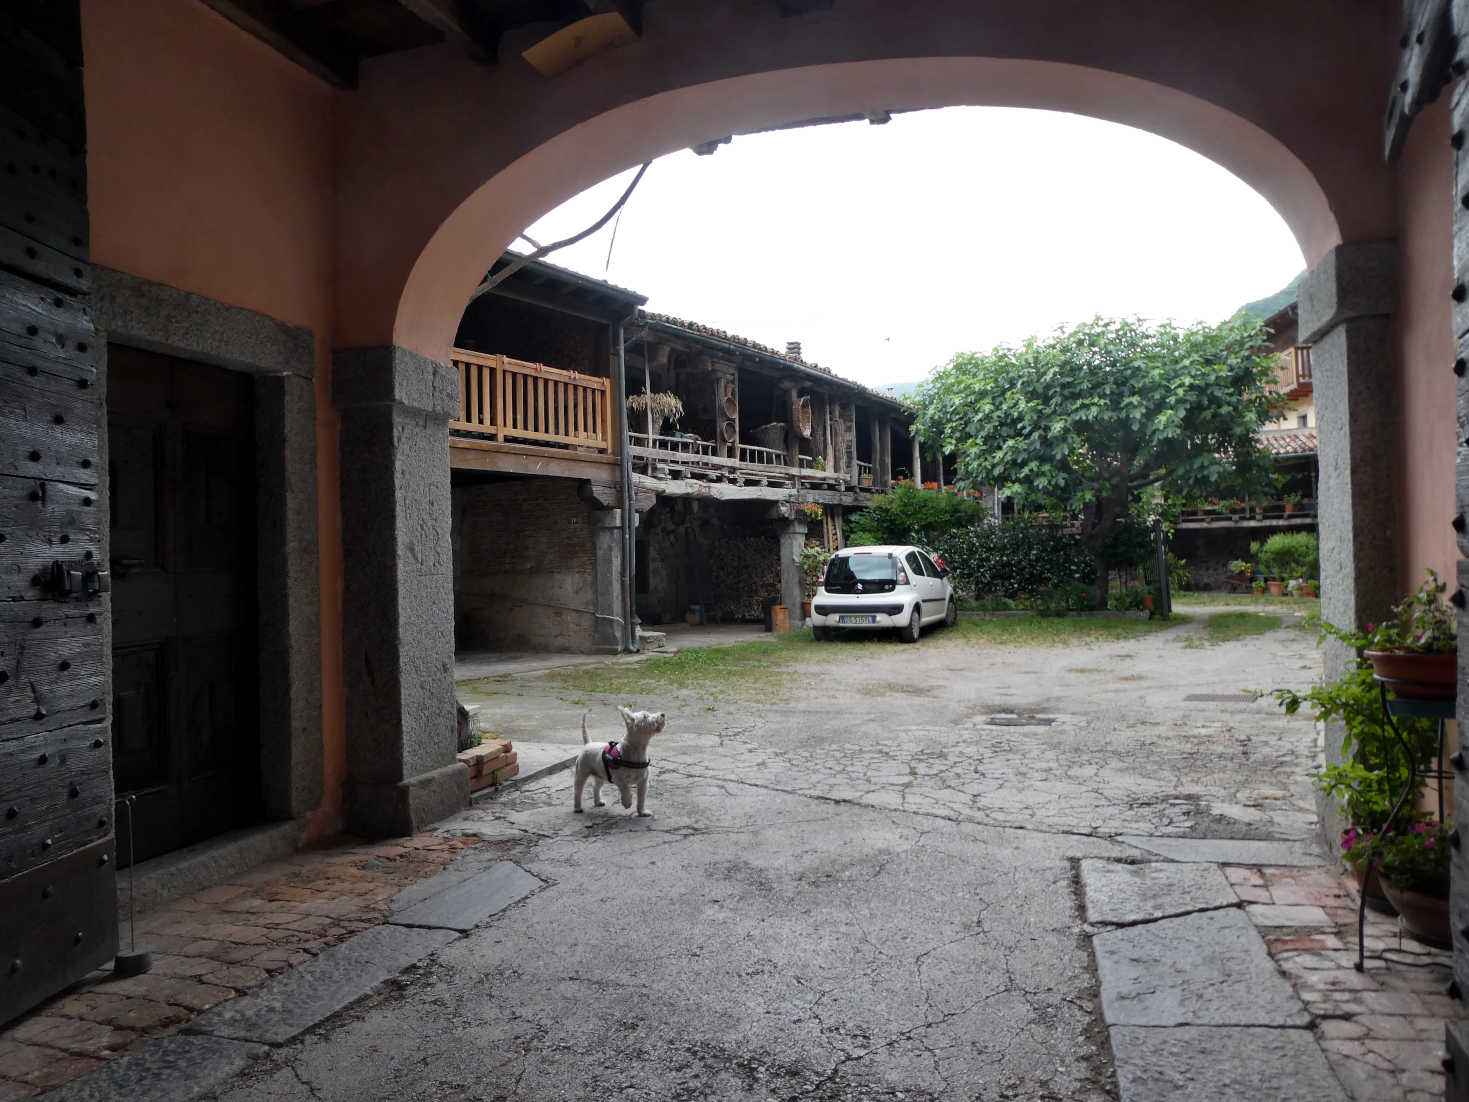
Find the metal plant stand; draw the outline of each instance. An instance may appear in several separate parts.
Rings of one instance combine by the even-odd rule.
[[[1379,837],[1390,833],[1402,809],[1416,788],[1419,773],[1413,748],[1397,724],[1396,717],[1435,719],[1438,724],[1438,753],[1435,760],[1441,760],[1447,720],[1455,718],[1456,700],[1414,699],[1390,699],[1388,680],[1375,676],[1387,725],[1401,749],[1408,764],[1408,780],[1383,825]],[[1376,869],[1377,856],[1369,856],[1363,879],[1363,889],[1359,891],[1358,918],[1358,955],[1354,967],[1359,972],[1364,971],[1365,939],[1366,883]],[[1426,774],[1437,779],[1439,823],[1444,823],[1444,781],[1450,774],[1436,766]]]

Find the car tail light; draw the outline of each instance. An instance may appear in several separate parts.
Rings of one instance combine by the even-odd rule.
[[[900,605],[888,605],[885,611],[890,615],[898,615],[902,612],[903,606],[899,604]]]
[[[908,575],[905,569],[899,566],[897,574],[897,584],[902,585],[906,585],[910,584]]]
[[[932,560],[939,570],[943,570],[947,569],[945,561],[938,555],[932,556]]]

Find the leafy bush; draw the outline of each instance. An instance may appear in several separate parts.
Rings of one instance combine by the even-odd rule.
[[[1038,596],[1056,587],[1089,583],[1094,571],[1094,563],[1077,536],[1063,533],[1059,528],[1023,516],[997,521],[989,520],[932,537],[932,548],[945,559],[955,588],[963,595]]]
[[[952,493],[922,489],[911,483],[898,483],[890,493],[872,496],[864,509],[849,518],[847,527],[848,543],[855,546],[881,544],[916,543],[932,547],[945,534],[980,523],[986,518],[986,509],[979,500]]]
[[[1274,534],[1258,546],[1252,543],[1251,550],[1256,556],[1261,570],[1268,575],[1284,579],[1317,579],[1319,571],[1319,549],[1316,534],[1308,532],[1286,532]]]
[[[1131,586],[1121,589],[1113,590],[1109,596],[1108,603],[1109,608],[1116,611],[1133,611],[1143,609],[1148,590],[1141,586]]]
[[[1397,741],[1386,724],[1378,688],[1370,662],[1359,657],[1334,680],[1301,693],[1283,688],[1270,693],[1290,716],[1305,705],[1318,722],[1340,722],[1345,729],[1341,762],[1324,766],[1316,781],[1317,790],[1337,799],[1354,827],[1379,830],[1410,775]],[[1417,791],[1411,795],[1406,806],[1414,807],[1424,786],[1425,773],[1438,753],[1438,731],[1434,720],[1399,716],[1396,724],[1417,756]],[[1359,655],[1363,649],[1381,645],[1399,630],[1396,624],[1374,625],[1365,633],[1340,628],[1320,620],[1321,639],[1335,638]]]

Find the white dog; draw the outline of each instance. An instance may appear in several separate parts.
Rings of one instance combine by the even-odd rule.
[[[636,814],[646,818],[645,801],[648,779],[647,746],[652,737],[665,728],[665,713],[633,712],[619,706],[618,711],[625,723],[627,737],[621,742],[589,743],[586,720],[591,711],[584,713],[581,730],[584,748],[575,761],[574,790],[574,813],[581,813],[583,787],[588,778],[592,779],[594,807],[606,806],[600,795],[603,783],[612,783],[619,789],[623,808],[632,808],[632,789],[636,788]]]

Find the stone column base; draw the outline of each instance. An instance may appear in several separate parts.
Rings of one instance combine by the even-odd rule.
[[[366,838],[400,837],[415,834],[429,825],[469,806],[470,800],[469,774],[463,763],[456,762],[397,783],[351,782],[348,790],[347,825],[351,832]]]

